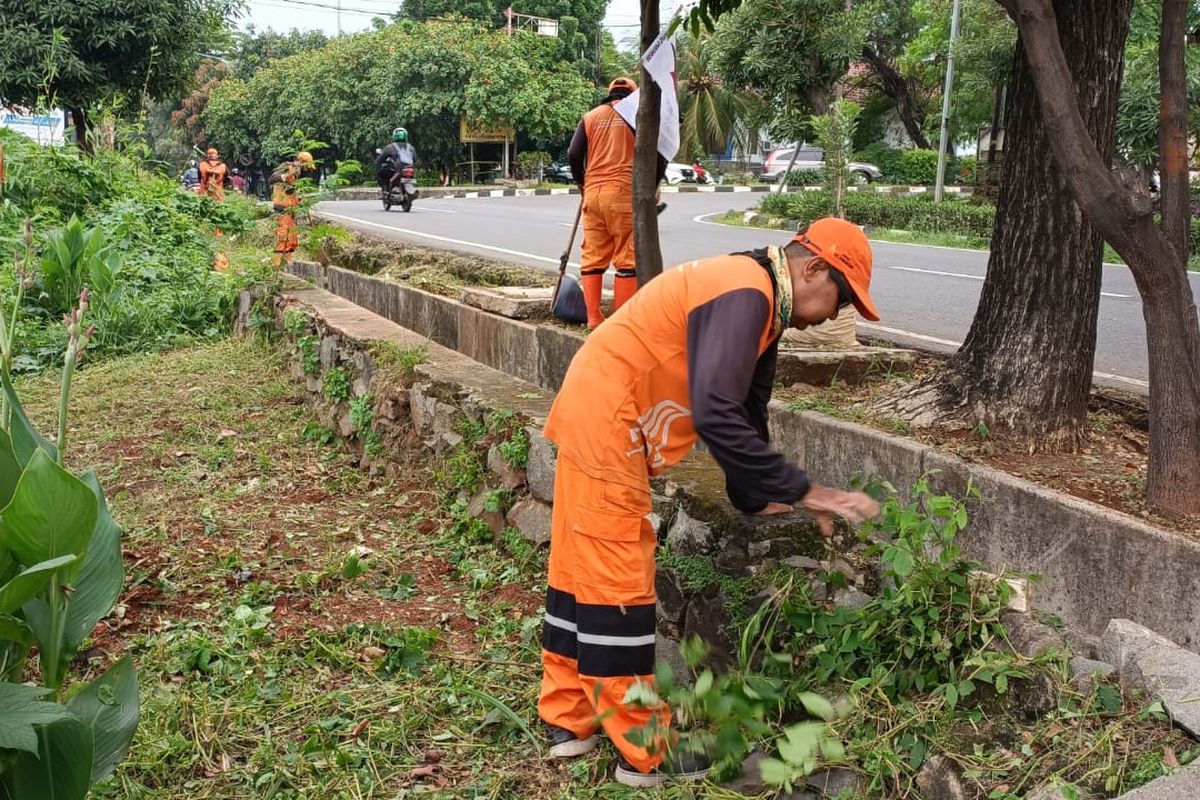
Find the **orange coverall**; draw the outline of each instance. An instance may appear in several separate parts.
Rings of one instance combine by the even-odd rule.
[[[627,707],[621,701],[635,680],[652,681],[656,633],[655,533],[646,517],[652,509],[649,478],[681,460],[701,435],[726,474],[731,501],[745,511],[759,511],[770,500],[793,502],[808,490],[808,478],[767,444],[766,408],[774,378],[778,338],[772,330],[775,301],[773,279],[758,254],[706,258],[666,272],[646,284],[622,309],[590,335],[571,364],[546,425],[545,435],[558,445],[545,623],[543,627],[543,677],[538,710],[543,720],[585,739],[601,727],[630,764],[643,772],[652,770],[662,759],[629,741],[626,735],[658,714],[665,727],[670,721],[670,710]]]
[[[588,308],[588,327],[597,327],[604,318],[600,309],[603,276],[611,263],[616,269],[614,288],[614,309],[621,307],[637,289],[633,235],[632,182],[634,131],[614,109],[617,99],[593,108],[584,116],[571,143],[572,168],[583,187],[583,238],[581,248],[581,282]],[[586,170],[576,170],[585,160]]]
[[[228,169],[225,163],[218,161],[214,162],[206,159],[200,162],[198,166],[199,180],[197,187],[197,193],[202,196],[209,196],[217,202],[224,202],[224,185]]]
[[[301,165],[297,162],[288,162],[278,182],[274,187],[272,198],[273,208],[278,214],[275,233],[276,237],[273,262],[277,267],[289,262],[298,246],[298,238],[296,226],[295,210],[302,201],[295,189],[295,184],[301,173]]]

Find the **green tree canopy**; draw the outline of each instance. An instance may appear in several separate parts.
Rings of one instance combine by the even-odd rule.
[[[246,31],[234,34],[233,45],[227,53],[227,59],[233,62],[232,68],[234,77],[248,79],[259,69],[271,61],[287,57],[299,53],[319,49],[329,43],[329,39],[323,32],[313,30],[301,31],[293,28],[287,33],[276,32],[272,28],[261,32],[250,26]]]
[[[598,81],[603,35],[601,24],[606,10],[607,0],[521,0],[515,3],[511,0],[405,0],[396,17],[418,21],[460,17],[477,20],[497,29],[504,27],[507,21],[505,11],[510,5],[517,14],[555,19],[559,21],[558,34],[552,40],[556,46],[558,57],[574,65],[581,74]]]
[[[712,39],[714,71],[729,85],[753,93],[767,110],[770,131],[782,138],[801,138],[809,114],[828,111],[834,85],[860,55],[866,38],[870,16],[861,8],[846,11],[844,0],[748,0],[725,15],[716,23]]]
[[[228,154],[245,153],[270,162],[294,150],[296,129],[330,144],[333,156],[373,160],[373,153],[397,124],[407,127],[424,163],[452,164],[460,156],[459,121],[462,115],[483,124],[507,123],[535,138],[557,137],[573,128],[594,98],[594,88],[573,69],[557,59],[555,41],[530,34],[508,35],[462,19],[421,23],[403,21],[380,30],[339,37],[324,48],[273,61],[246,80],[227,79],[211,93],[204,117],[209,139]]]
[[[73,109],[78,115],[98,101],[120,96],[140,101],[143,96],[155,98],[181,92],[193,74],[208,43],[219,36],[228,16],[238,7],[240,0],[71,0],[0,0],[0,99],[25,105],[58,104]]]

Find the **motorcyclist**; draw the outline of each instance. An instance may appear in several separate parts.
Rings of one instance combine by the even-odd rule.
[[[377,173],[377,179],[382,189],[387,189],[399,172],[402,165],[415,166],[416,158],[416,150],[409,140],[408,131],[402,127],[396,127],[392,133],[392,141],[380,151],[376,161]]]

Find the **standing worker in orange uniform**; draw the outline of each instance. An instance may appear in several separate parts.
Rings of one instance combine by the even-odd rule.
[[[302,173],[315,168],[314,158],[308,151],[300,151],[294,161],[285,162],[269,177],[269,182],[274,184],[272,200],[273,208],[278,214],[273,262],[277,268],[291,260],[292,255],[298,246],[295,211],[302,201],[294,185]]]
[[[568,158],[573,177],[583,192],[582,204],[583,236],[581,251],[581,284],[586,304],[588,328],[597,328],[604,319],[601,306],[603,276],[611,263],[616,269],[614,284],[614,310],[622,307],[637,290],[633,234],[632,179],[635,133],[614,108],[617,103],[634,92],[637,86],[629,77],[618,77],[611,82],[606,100],[583,116],[568,148]],[[667,162],[660,155],[658,165],[658,181],[662,180]]]
[[[656,630],[655,533],[646,516],[652,511],[649,478],[683,459],[700,438],[725,473],[728,498],[742,512],[765,515],[785,512],[797,504],[813,514],[829,536],[834,515],[856,524],[878,513],[878,506],[867,495],[819,486],[768,444],[767,408],[773,384],[780,336],[789,325],[801,329],[836,318],[840,310],[853,305],[864,319],[879,320],[869,292],[873,256],[866,235],[849,222],[831,218],[816,221],[785,246],[696,260],[657,276],[586,340],[571,364],[545,427],[545,435],[558,445],[546,609],[543,630],[543,674],[538,713],[547,725],[551,756],[567,759],[594,749],[601,728],[619,751],[618,782],[649,789],[670,779],[701,779],[708,771],[704,759],[669,751],[669,741],[649,750],[630,741],[628,734],[656,718],[665,730],[670,723],[670,709],[627,706],[623,699],[634,682],[653,680]]]
[[[223,202],[225,185],[228,173],[228,167],[220,158],[218,150],[214,148],[208,148],[206,152],[206,159],[198,165],[199,183],[197,187],[197,193],[202,196],[209,196],[217,202]]]

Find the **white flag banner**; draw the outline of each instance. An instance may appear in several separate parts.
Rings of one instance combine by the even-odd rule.
[[[655,40],[643,56],[642,62],[648,73],[661,90],[660,117],[658,152],[669,161],[675,157],[680,147],[680,124],[677,91],[675,52],[673,44],[667,37],[665,29]],[[640,98],[640,88],[616,104],[615,109],[636,132],[636,119]]]

